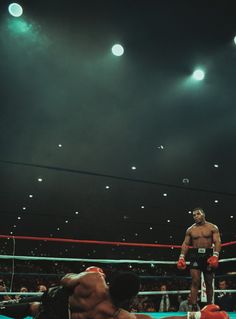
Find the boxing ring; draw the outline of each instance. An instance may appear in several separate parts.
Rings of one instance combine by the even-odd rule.
[[[163,313],[151,312],[147,312],[149,313],[144,313],[149,315],[153,318],[156,319],[160,319],[164,318],[163,319],[168,316],[179,316],[186,315],[186,313],[182,312],[173,312]],[[236,313],[229,313],[230,315],[230,319],[236,319]],[[9,317],[1,316],[0,314],[0,319],[9,319]],[[26,319],[31,319],[31,317],[26,317]]]
[[[71,262],[82,263],[85,269],[88,266],[96,264],[105,269],[111,265],[115,265],[119,269],[120,265],[128,265],[132,269],[132,265],[150,265],[153,267],[159,265],[165,266],[170,265],[175,266],[177,263],[177,259],[173,260],[158,260],[112,259],[72,258],[56,257],[36,256],[28,255],[20,256],[15,254],[16,250],[16,240],[39,241],[57,243],[69,244],[71,243],[76,244],[99,245],[112,245],[118,247],[141,247],[145,248],[149,247],[154,248],[167,248],[172,250],[176,249],[180,249],[181,246],[177,245],[154,244],[118,242],[97,241],[91,240],[80,240],[60,238],[42,237],[16,236],[0,235],[0,240],[12,240],[14,243],[13,253],[0,255],[1,263],[5,261],[12,261],[12,268],[11,277],[10,291],[5,292],[0,292],[0,295],[7,295],[12,296],[22,295],[32,296],[41,294],[36,292],[29,292],[25,293],[14,291],[12,291],[12,288],[15,276],[17,276],[17,272],[15,272],[15,266],[18,261],[25,262],[58,262],[69,263]],[[140,291],[137,297],[144,296],[149,296],[166,294],[171,295],[177,294],[178,295],[182,295],[189,294],[190,290],[181,290],[155,291]],[[145,313],[156,319],[169,317],[170,316],[179,316],[187,314],[183,312],[150,312],[140,311],[139,313]],[[220,259],[219,263],[231,263],[236,261],[235,257],[229,258]],[[215,290],[215,292],[236,293],[236,289],[228,289],[226,290]],[[236,241],[222,244],[222,247],[231,247],[236,245]],[[158,276],[140,276],[141,280],[147,278],[151,280],[157,278]],[[231,319],[236,319],[236,312],[230,312],[229,314]],[[159,276],[161,279],[172,278],[176,278],[173,276]],[[64,274],[58,273],[54,276],[61,277]],[[30,276],[31,274],[24,273],[18,275]],[[0,319],[6,319],[7,317],[0,315]],[[41,274],[33,274],[37,276]],[[42,274],[46,276],[50,274]],[[2,277],[5,274],[1,273]],[[236,311],[236,305],[234,309]]]
[[[143,313],[150,316],[155,319],[163,319],[169,316],[183,316],[187,314],[183,312],[163,312],[165,313],[157,312],[149,312],[147,313]],[[232,312],[230,314],[229,312],[230,319],[236,319],[236,313]],[[0,314],[0,319],[9,319],[9,317],[1,316]],[[30,317],[26,317],[26,319],[33,319]]]
[[[186,315],[186,313],[182,312],[170,312],[166,313],[148,312],[149,313],[144,313],[150,315],[151,317],[155,319],[159,319],[163,318],[163,319],[168,316],[177,316]],[[229,313],[230,315],[230,319],[236,319],[236,313]],[[9,317],[1,316],[0,314],[0,319],[9,319]],[[31,317],[26,317],[26,319],[31,319]]]

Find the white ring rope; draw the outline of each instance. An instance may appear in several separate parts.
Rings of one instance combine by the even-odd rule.
[[[13,295],[28,296],[32,296],[36,295],[38,296],[43,295],[43,292],[10,292],[4,291],[6,292],[0,292],[0,295]]]
[[[111,259],[92,259],[72,258],[52,257],[45,257],[25,256],[20,256],[4,255],[0,255],[0,259],[5,259],[26,260],[35,260],[56,261],[73,261],[86,262],[107,263],[128,263],[149,264],[177,264],[177,261],[168,261],[142,260],[126,260],[121,259],[117,260]],[[222,259],[218,261],[220,262],[229,262],[236,261],[236,258],[229,258],[227,259]],[[186,262],[187,265],[190,262]]]
[[[236,258],[228,258],[226,259],[220,259],[219,262],[221,263],[235,261],[236,259]]]
[[[148,260],[150,261],[144,260],[126,260],[118,259],[120,260],[98,259],[92,259],[72,258],[52,257],[45,257],[25,256],[20,256],[4,255],[0,255],[0,259],[11,259],[13,258],[19,260],[36,260],[55,261],[72,261],[87,262],[106,263],[131,263],[150,264],[177,264],[177,262],[175,261],[160,261]]]
[[[175,290],[173,291],[142,291],[137,294],[140,295],[154,295],[171,294],[186,294],[190,293],[190,290]],[[44,293],[40,292],[0,292],[0,295],[13,295],[30,296],[40,296]],[[227,290],[214,290],[214,292],[235,293],[236,293],[236,289],[231,289]],[[201,290],[198,291],[201,292]]]
[[[139,292],[138,295],[153,295],[170,294],[189,294],[190,292],[190,290],[177,290],[175,291],[147,291]],[[236,289],[232,289],[230,290],[214,290],[214,292],[219,292],[232,293],[236,293]],[[201,291],[202,290],[199,290],[199,294]]]

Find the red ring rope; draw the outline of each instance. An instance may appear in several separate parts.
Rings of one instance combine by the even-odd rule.
[[[163,244],[140,243],[136,243],[120,242],[106,241],[86,240],[69,239],[65,238],[61,238],[43,237],[23,236],[18,236],[0,235],[0,238],[11,239],[27,240],[44,241],[61,242],[65,242],[87,244],[109,245],[124,246],[130,246],[145,247],[172,248],[170,249],[177,248],[181,248],[181,246],[179,245]],[[230,241],[232,242],[227,242],[222,244],[222,247],[230,246],[236,244],[236,241]]]

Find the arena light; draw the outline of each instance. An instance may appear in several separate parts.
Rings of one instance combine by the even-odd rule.
[[[182,180],[183,184],[189,184],[189,179],[187,178],[183,178]]]
[[[234,40],[235,46],[236,44],[236,37],[235,35]]]
[[[193,73],[193,78],[198,81],[200,81],[204,79],[205,75],[204,71],[200,69],[196,69]]]
[[[20,17],[23,13],[23,8],[17,3],[12,3],[8,6],[8,10],[10,14],[14,17]]]
[[[113,44],[112,50],[111,48],[113,54],[116,56],[122,56],[124,52],[124,50],[123,46],[119,44],[115,44],[114,46]]]

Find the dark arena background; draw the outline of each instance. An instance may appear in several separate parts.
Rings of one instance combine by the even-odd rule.
[[[12,302],[26,296],[33,296],[58,284],[62,276],[70,272],[77,273],[94,264],[103,268],[108,277],[120,270],[134,272],[140,276],[142,284],[140,293],[129,310],[135,313],[148,311],[153,318],[164,318],[168,315],[159,312],[160,299],[166,290],[170,297],[169,313],[182,313],[180,303],[187,298],[191,282],[189,270],[179,271],[176,266],[186,229],[194,223],[192,213],[194,208],[202,207],[206,215],[206,220],[218,226],[222,242],[220,264],[215,275],[215,300],[223,294],[230,305],[230,318],[236,318],[236,165],[236,0],[219,1],[207,0],[20,0],[16,3],[0,0],[0,177],[0,213],[1,217],[0,238],[0,303]],[[203,304],[199,292],[199,305]]]

